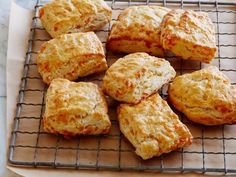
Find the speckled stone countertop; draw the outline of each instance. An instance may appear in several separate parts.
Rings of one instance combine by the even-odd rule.
[[[0,155],[0,176],[3,176],[7,174],[5,170],[5,156],[6,152],[5,147],[5,142],[6,118],[6,71],[6,62],[7,48],[8,32],[9,14],[11,1],[9,0],[0,0],[0,123]],[[8,172],[9,176],[11,175]]]
[[[5,134],[6,128],[6,99],[6,63],[7,51],[8,33],[9,17],[11,2],[11,0],[0,0],[0,177],[18,177],[18,175],[16,175],[6,170],[5,166],[6,156],[6,152],[5,148],[6,144]],[[16,3],[21,6],[25,8],[33,8],[34,3],[35,5],[35,0],[15,0]]]

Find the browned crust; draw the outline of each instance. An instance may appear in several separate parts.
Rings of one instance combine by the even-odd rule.
[[[96,0],[96,2],[84,0],[83,1],[77,0],[79,1],[73,0],[75,1],[62,0],[58,1],[54,0],[54,1],[47,3],[39,9],[39,17],[43,25],[49,34],[54,38],[63,34],[79,32],[84,32],[93,31],[99,29],[107,24],[111,20],[112,12],[111,8],[102,0]],[[73,10],[71,10],[71,6],[73,6]]]
[[[110,129],[111,123],[108,116],[108,107],[104,97],[104,95],[96,84],[87,82],[81,82],[77,83],[64,79],[53,79],[52,83],[48,89],[46,97],[46,105],[45,112],[43,118],[43,127],[45,132],[56,134],[61,134],[66,137],[70,137],[89,134],[90,135],[100,134],[104,134],[108,133]]]
[[[148,40],[146,40],[142,38],[132,38],[128,36],[124,36],[120,37],[112,37],[108,39],[106,46],[107,49],[114,52],[119,53],[131,53],[128,50],[126,51],[120,49],[119,44],[120,41],[128,42],[132,42],[132,45],[135,46],[137,45],[137,42],[142,42],[146,48],[148,50],[145,50],[148,53],[156,56],[157,55],[161,57],[165,56],[164,55],[164,50],[160,44],[159,42],[155,42]],[[162,51],[162,54],[159,53],[157,54],[156,50],[158,50]],[[137,50],[134,52],[142,52],[143,50]]]
[[[213,40],[214,36],[214,28],[213,24],[209,18],[206,13],[198,13],[191,10],[184,10],[176,9],[167,13],[163,19],[161,25],[161,41],[164,49],[169,50],[177,56],[183,57],[183,59],[201,61],[206,63],[210,63],[214,58],[215,54],[217,50],[217,46],[215,44],[215,40]],[[195,34],[195,33],[198,29],[202,30],[201,34],[207,34],[204,40]],[[177,50],[177,47],[182,49],[181,53],[179,49]],[[194,39],[193,39],[189,36],[194,36]],[[190,52],[193,54],[189,57]],[[185,53],[185,50],[190,51]],[[168,28],[172,26],[174,28]],[[178,30],[180,31],[178,34]]]
[[[193,48],[189,48],[188,45],[192,45],[192,43],[188,40],[179,37],[174,34],[170,33],[166,35],[162,35],[162,38],[165,38],[165,42],[166,46],[169,46],[164,50],[168,50],[172,51],[172,47],[174,47],[177,42],[178,41],[182,41],[186,44],[185,46],[185,50],[192,51],[190,50],[195,50],[202,54],[204,56],[208,56],[208,58],[206,57],[205,59],[204,57],[198,58],[194,56],[194,55],[184,59],[197,61],[201,61],[205,63],[210,63],[214,58],[217,48],[212,48],[207,46],[197,45],[193,45]],[[177,55],[175,56],[180,57],[182,57],[183,56]]]
[[[173,137],[169,135],[173,133],[178,134],[178,138],[173,140],[174,141],[173,145],[171,142],[170,146],[164,148],[164,149],[160,148],[162,146],[158,144],[159,148],[154,151],[153,147],[149,147],[150,153],[147,157],[145,148],[138,152],[143,152],[139,154],[143,159],[147,159],[155,156],[159,156],[164,153],[168,153],[169,152],[177,149],[181,147],[185,147],[192,144],[193,138],[191,134],[186,125],[181,122],[178,117],[170,108],[165,100],[159,100],[162,98],[158,94],[154,94],[145,100],[140,103],[135,105],[131,104],[120,104],[117,108],[118,119],[121,127],[122,126],[121,130],[125,137],[132,142],[134,142],[134,146],[136,149],[136,154],[139,147],[139,137],[146,137],[145,142],[152,140],[159,142],[160,144],[166,141],[169,142],[171,138],[167,140],[163,137],[158,134],[152,134],[151,132],[155,132],[154,130],[150,132],[148,130],[146,133],[145,129],[141,130],[139,124],[141,124],[141,127],[145,126],[145,121],[136,121],[135,115],[138,117],[144,116],[149,113],[142,112],[147,108],[147,111],[151,111],[152,109],[156,109],[160,111],[166,111],[171,118],[170,126],[165,119],[159,122],[158,113],[156,119],[157,120],[151,119],[148,121],[158,121],[160,126],[160,129],[163,128],[170,131],[165,131],[170,137]],[[129,129],[129,125],[131,126],[130,130],[124,130]],[[150,127],[153,128],[155,127]]]
[[[183,103],[178,102],[176,98],[175,100],[174,94],[173,96],[171,92],[169,87],[168,94],[168,99],[171,104],[179,111],[185,114],[186,117],[192,121],[196,123],[205,125],[210,126],[220,125],[225,124],[236,124],[236,110],[234,111],[230,114],[225,117],[223,117],[220,119],[215,118],[208,116],[204,116],[189,114],[187,114],[185,110],[187,109],[183,104]],[[222,107],[218,110],[221,111],[223,113],[227,113],[228,109],[223,106],[220,106]]]
[[[204,116],[198,116],[190,115],[186,114],[184,110],[186,109],[182,106],[169,94],[169,100],[172,105],[174,105],[175,108],[181,112],[184,113],[187,118],[192,121],[196,123],[205,125],[210,126],[215,126],[225,124],[236,124],[236,120],[232,120],[232,117],[236,117],[236,112],[231,115],[228,116],[224,118],[224,122],[228,122],[223,124],[221,119],[217,120],[218,119],[214,119],[211,117],[206,117],[208,116],[202,117]]]

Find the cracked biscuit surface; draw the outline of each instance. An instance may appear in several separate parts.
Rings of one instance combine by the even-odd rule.
[[[108,134],[111,124],[107,113],[108,111],[107,104],[103,94],[100,90],[97,85],[89,82],[80,82],[76,83],[68,80],[58,78],[60,79],[54,79],[50,85],[47,91],[46,98],[46,105],[45,112],[43,117],[43,121],[44,131],[51,133],[64,135],[65,137],[69,137],[79,135],[85,135]]]
[[[113,98],[119,101],[130,103],[137,103],[160,89],[163,85],[167,83],[173,78],[174,78],[176,73],[174,69],[167,60],[151,56],[146,53],[134,53],[125,56],[125,57],[118,59],[115,63],[111,65],[109,69],[107,70],[103,79],[103,88],[104,92],[111,96]]]
[[[38,70],[41,75],[44,82],[48,84],[55,78],[65,78],[69,80],[75,80],[79,77],[83,77],[94,73],[103,71],[107,69],[107,64],[102,44],[94,32],[88,32],[86,33],[80,33],[66,34],[59,37],[46,42],[42,45],[36,59]]]
[[[62,34],[93,31],[99,29],[107,24],[111,19],[112,11],[110,7],[102,0],[54,0],[46,4],[39,10],[39,16],[43,26],[50,35],[54,38]]]
[[[138,52],[146,52],[153,55],[163,57],[164,55],[164,51],[161,45],[160,38],[161,33],[160,28],[160,24],[164,16],[170,9],[164,7],[156,6],[146,6],[142,5],[140,6],[132,6],[125,9],[119,16],[117,21],[113,24],[108,41],[107,46],[109,50],[117,52],[131,53]]]
[[[195,72],[176,77],[170,85],[168,92],[169,92],[169,98],[171,102],[175,107],[177,109],[182,112],[191,120],[198,123],[206,125],[212,125],[231,124],[236,123],[236,87],[233,85],[231,85],[229,80],[216,66],[212,66]]]
[[[190,10],[186,10],[176,9],[178,10],[173,10],[166,14],[161,24],[161,39],[162,47],[166,50],[170,51],[176,55],[182,57],[183,59],[196,60],[201,61],[206,63],[210,63],[214,58],[217,48],[215,42],[215,31],[214,26],[212,22],[207,13],[201,12],[197,12]]]
[[[164,153],[167,153],[176,149],[188,146],[192,143],[192,136],[190,132],[187,127],[180,121],[178,117],[170,108],[166,101],[165,101],[157,94],[153,94],[153,95],[142,101],[137,105],[121,104],[118,108],[118,118],[121,131],[125,136],[132,144],[135,148],[136,154],[140,156],[144,159],[148,159],[155,156],[159,156]]]

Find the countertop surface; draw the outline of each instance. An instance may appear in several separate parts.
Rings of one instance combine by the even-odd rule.
[[[7,173],[5,169],[5,155],[6,151],[5,148],[5,142],[6,118],[6,71],[6,62],[7,48],[8,30],[9,16],[9,12],[11,1],[9,0],[0,0],[0,123],[0,155],[0,176],[6,176]],[[9,176],[10,177],[10,175],[8,172]]]
[[[8,34],[9,16],[10,10],[11,0],[0,0],[0,123],[0,173],[0,177],[17,177],[20,175],[16,175],[12,173],[5,169],[5,164],[6,158],[5,154],[6,154],[5,146],[6,140],[5,141],[6,119],[6,70],[6,66],[7,48]],[[16,3],[25,8],[32,8],[35,3],[35,0],[15,0]]]

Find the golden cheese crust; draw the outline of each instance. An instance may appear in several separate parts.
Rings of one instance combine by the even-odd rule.
[[[161,24],[161,41],[163,48],[184,59],[195,60],[201,61],[206,63],[210,63],[212,59],[214,59],[215,54],[217,49],[215,42],[215,33],[214,26],[212,22],[207,13],[199,12],[195,12],[191,10],[183,10],[179,9],[177,10],[173,10],[166,14]]]
[[[43,119],[44,131],[51,133],[64,135],[66,137],[81,135],[89,135],[104,134],[108,133],[111,125],[111,123],[107,114],[108,110],[103,93],[99,89],[97,85],[92,83],[86,82],[77,82],[79,83],[72,82],[66,79],[62,79],[54,79],[50,85],[47,91],[46,100],[46,106],[44,115]]]
[[[144,159],[148,159],[155,156],[159,156],[164,153],[167,153],[174,150],[190,145],[192,142],[192,136],[190,132],[186,126],[181,122],[176,114],[172,111],[167,102],[162,99],[158,94],[154,94],[143,101],[136,105],[122,104],[118,107],[118,118],[121,131],[125,136],[132,144],[136,150],[136,154],[140,156]]]
[[[99,29],[107,24],[111,19],[112,11],[110,7],[102,0],[55,0],[51,2],[44,5],[39,11],[39,16],[42,24],[48,33],[54,38],[62,34],[72,33],[77,32],[84,32],[93,31]]]
[[[113,24],[110,35],[108,39],[108,42],[107,46],[109,50],[117,52],[131,53],[138,52],[146,52],[153,55],[161,57],[165,56],[164,55],[164,51],[161,45],[160,38],[161,33],[160,28],[160,24],[164,16],[169,10],[168,8],[157,6],[146,6],[143,5],[139,6],[132,6],[125,9],[119,16],[117,21]]]
[[[39,52],[37,56],[37,62],[38,70],[42,77],[44,82],[48,84],[55,78],[65,78],[71,80],[75,80],[79,77],[87,76],[87,75],[103,71],[107,69],[107,64],[102,44],[95,34],[94,32],[88,32],[86,33],[80,33],[66,34],[46,42],[42,45]]]
[[[124,56],[126,57],[119,59],[107,70],[103,79],[103,88],[104,92],[111,96],[113,98],[119,101],[130,103],[134,103],[134,104],[139,102],[143,99],[156,92],[166,83],[168,83],[171,79],[175,77],[175,71],[168,61],[164,60],[164,59],[151,56],[146,53],[135,53]]]
[[[213,66],[197,71],[190,74],[185,74],[181,76],[176,77],[173,82],[170,86],[169,91],[169,98],[171,102],[175,107],[177,109],[182,112],[191,120],[198,123],[206,125],[212,125],[231,124],[236,123],[236,87],[230,84],[229,79],[214,66]]]

